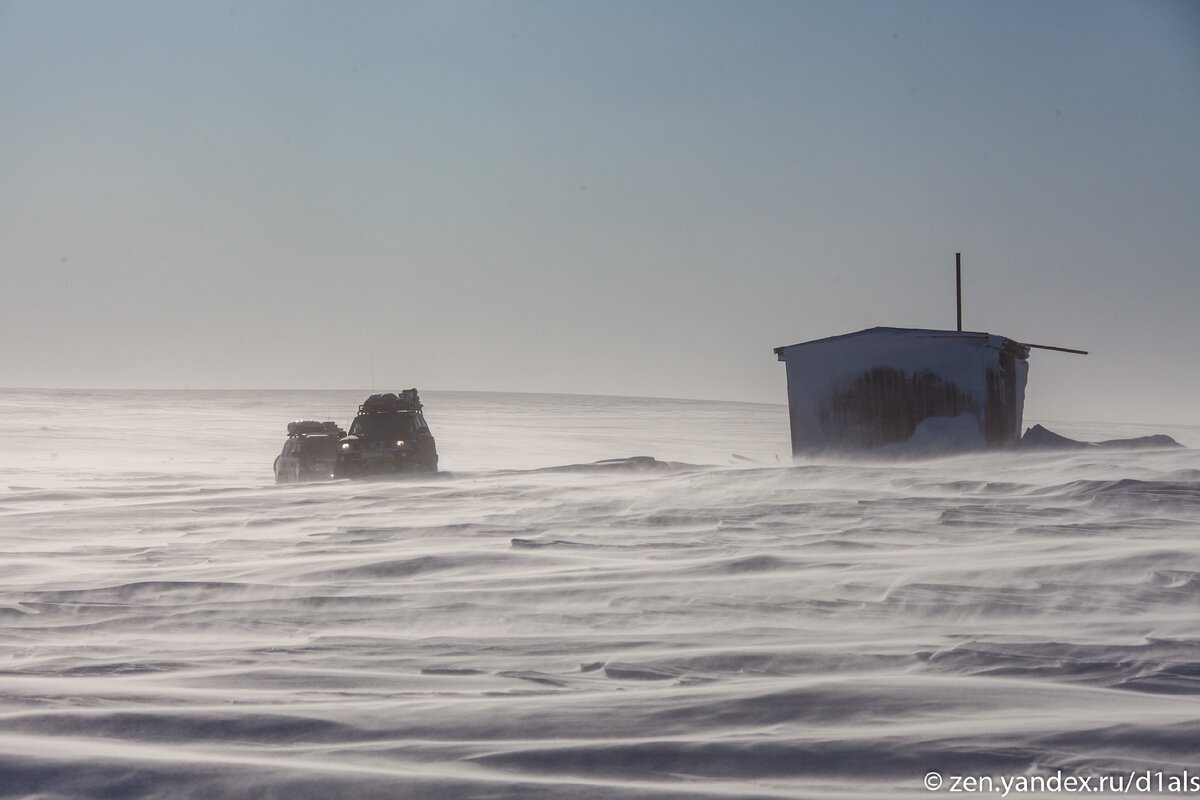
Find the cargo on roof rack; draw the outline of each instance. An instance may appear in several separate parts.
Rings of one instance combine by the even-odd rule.
[[[321,422],[314,420],[298,420],[288,423],[287,430],[289,436],[314,435],[322,434],[340,437],[346,434],[336,422],[330,421]]]
[[[420,411],[423,407],[416,388],[401,391],[399,395],[392,393],[380,393],[370,395],[359,407],[358,414],[383,413],[402,411]]]

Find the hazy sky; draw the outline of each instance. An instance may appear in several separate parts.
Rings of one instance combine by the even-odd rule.
[[[965,253],[965,326],[1027,341],[1092,349],[1091,357],[1033,353],[1026,417],[1200,423],[1200,4],[1191,2],[475,2],[0,2],[0,385],[41,387],[350,388],[375,386],[679,396],[785,402],[783,369],[772,347],[873,326],[954,327],[953,253]]]

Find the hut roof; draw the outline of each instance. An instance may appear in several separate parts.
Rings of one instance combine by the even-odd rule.
[[[884,335],[901,337],[924,338],[973,339],[984,340],[997,339],[997,349],[1015,348],[1021,358],[1027,357],[1028,353],[1027,346],[1006,337],[997,336],[984,332],[886,327],[880,326],[849,333],[774,348],[774,352],[782,359],[783,351],[806,346],[863,337]]]

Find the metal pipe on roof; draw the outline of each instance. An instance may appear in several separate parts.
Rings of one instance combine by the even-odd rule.
[[[962,324],[962,303],[961,280],[961,253],[956,253],[956,295],[957,317],[957,329],[960,333],[963,329]]]
[[[1087,355],[1089,352],[1084,350],[1036,344],[1021,342],[1022,345],[1029,348],[1035,348],[1077,354]]]

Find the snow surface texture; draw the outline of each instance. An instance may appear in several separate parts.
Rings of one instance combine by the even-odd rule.
[[[450,476],[412,480],[273,486],[270,467],[292,418],[346,420],[365,393],[1,393],[0,400],[0,771],[0,798],[506,798],[927,797],[924,773],[1011,775],[1062,768],[1070,773],[1200,769],[1200,452],[1189,449],[998,452],[927,461],[774,464],[789,449],[784,407],[614,398],[422,393]],[[1195,448],[1200,428],[1050,425],[1069,436],[1097,440],[1164,432]],[[658,458],[586,467],[561,466],[634,454]]]

